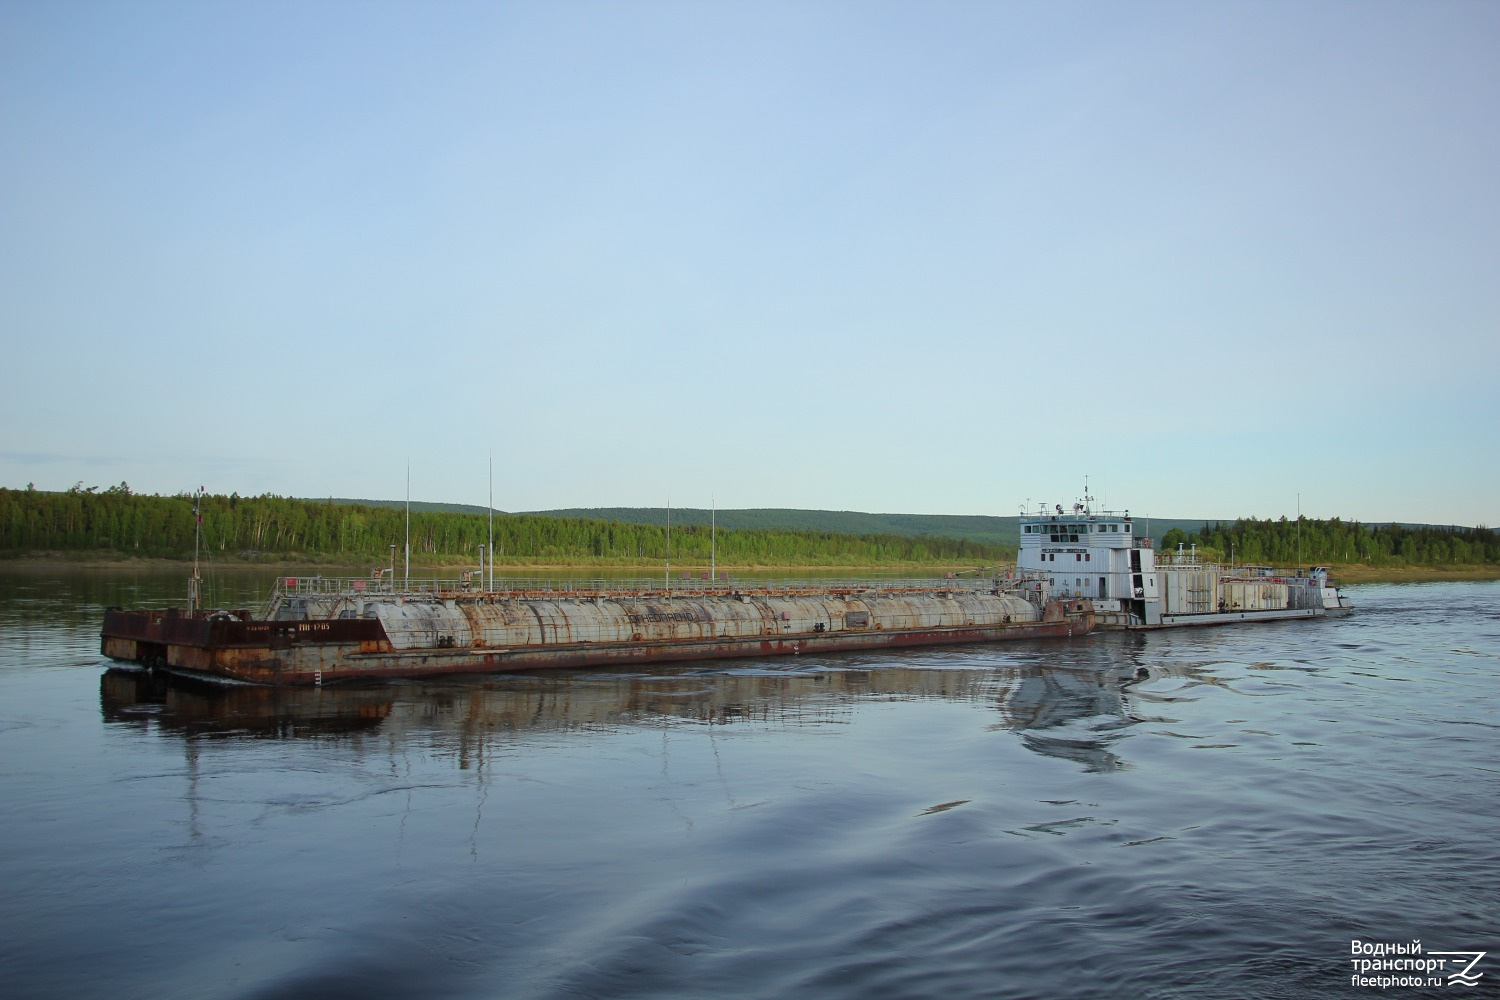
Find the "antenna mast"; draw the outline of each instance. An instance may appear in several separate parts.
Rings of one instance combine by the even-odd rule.
[[[488,512],[488,555],[489,573],[487,591],[494,591],[494,568],[493,515],[494,511],[493,502],[493,456],[491,451],[489,457],[489,489]]]
[[[407,471],[405,521],[405,557],[403,590],[409,590],[410,550],[410,464],[408,460]]]
[[[201,502],[206,488],[201,486],[194,499],[195,541],[193,575],[189,582],[189,588],[188,613],[190,618],[201,606],[200,574],[199,559],[202,517],[201,512]]]

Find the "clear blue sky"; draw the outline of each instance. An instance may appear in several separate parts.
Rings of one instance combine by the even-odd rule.
[[[1086,474],[1105,503],[1167,518],[1304,514],[1378,520],[1500,524],[1500,2],[559,2],[2,2],[0,24],[0,486],[130,483],[136,490],[400,498],[410,462],[414,499],[484,504],[490,454],[500,509],[675,504],[1010,515],[1026,500],[1071,503]]]

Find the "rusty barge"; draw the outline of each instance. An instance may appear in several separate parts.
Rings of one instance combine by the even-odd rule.
[[[1094,629],[1094,612],[1088,599],[1054,599],[1045,580],[1017,578],[766,584],[690,581],[677,584],[520,582],[487,588],[471,578],[401,588],[377,574],[371,579],[280,578],[264,611],[107,610],[101,635],[102,653],[111,659],[189,676],[272,685],[297,685],[430,675],[629,665],[666,661],[773,656],[925,645],[1079,636]]]
[[[1098,628],[1146,629],[1329,617],[1354,610],[1323,568],[1290,573],[1265,567],[1225,566],[1199,560],[1195,552],[1158,553],[1127,511],[1095,510],[1086,488],[1083,502],[1022,514],[1016,572],[988,579],[763,583],[705,580],[563,583],[552,581],[483,582],[483,571],[455,580],[396,586],[394,565],[365,579],[280,578],[263,612],[201,610],[197,567],[190,582],[188,610],[107,611],[101,635],[101,652],[110,659],[186,675],[272,685],[324,684],[332,681],[643,664],[652,662],[791,655],[911,646],[1082,636]]]

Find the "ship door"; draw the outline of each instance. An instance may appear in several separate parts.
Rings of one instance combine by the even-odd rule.
[[[1105,599],[1108,597],[1107,588],[1107,577],[1101,575],[1099,578],[1099,586],[1098,591],[1100,599]]]

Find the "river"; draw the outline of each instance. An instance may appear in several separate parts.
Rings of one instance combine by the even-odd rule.
[[[572,671],[286,691],[170,685],[108,666],[97,651],[102,608],[180,603],[181,577],[153,570],[0,573],[0,980],[8,997],[276,998],[339,997],[1267,997],[1495,995],[1500,963],[1500,582],[1364,585],[1349,591],[1360,611],[1345,619],[858,654],[682,664],[640,671]],[[1450,963],[1426,985],[1359,985],[1370,947],[1417,943],[1435,969],[1434,952],[1488,952],[1470,970],[1478,987],[1449,986]],[[252,605],[270,589],[268,575],[245,572],[215,579],[220,604]]]

